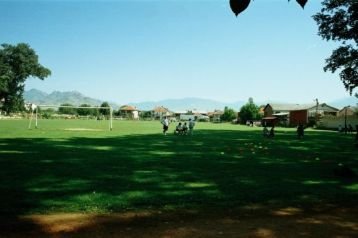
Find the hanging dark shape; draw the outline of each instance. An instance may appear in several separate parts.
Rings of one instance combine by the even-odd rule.
[[[296,0],[303,9],[304,9],[304,7],[308,0]]]
[[[230,6],[235,15],[237,16],[247,8],[250,3],[250,0],[230,0]]]

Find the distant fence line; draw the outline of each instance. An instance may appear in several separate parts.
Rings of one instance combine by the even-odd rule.
[[[338,117],[328,117],[328,116],[320,119],[319,126],[319,128],[328,129],[336,129],[340,126],[339,125],[344,128],[345,124],[345,118],[344,116]],[[349,124],[352,125],[354,129],[356,124],[357,126],[358,124],[358,116],[348,116],[346,117],[347,127]]]

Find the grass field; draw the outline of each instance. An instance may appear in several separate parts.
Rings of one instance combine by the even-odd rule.
[[[49,120],[40,120],[38,129],[27,130],[28,120],[1,120],[0,125],[0,214],[10,217],[33,214],[74,213],[99,214],[108,214],[129,211],[144,211],[148,210],[177,211],[187,209],[230,209],[248,207],[268,207],[273,208],[292,207],[308,209],[324,204],[332,206],[357,207],[358,179],[337,177],[333,172],[340,162],[358,171],[358,151],[353,145],[353,136],[330,131],[305,130],[305,139],[298,140],[294,129],[278,128],[274,139],[262,138],[261,128],[251,128],[245,126],[226,124],[198,123],[193,136],[161,135],[161,124],[157,122],[115,121],[113,131],[108,131],[108,122],[103,121]]]

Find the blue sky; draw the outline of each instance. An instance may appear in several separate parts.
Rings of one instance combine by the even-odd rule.
[[[253,97],[255,101],[283,101],[301,103],[311,103],[316,97],[322,102],[344,97],[348,95],[337,75],[323,72],[324,62],[334,48],[334,43],[323,41],[317,34],[317,25],[311,16],[321,9],[320,0],[309,0],[304,11],[295,1],[279,0],[252,0],[248,9],[236,18],[230,9],[228,0],[146,0],[91,1],[77,0],[8,1],[0,0],[0,43],[16,44],[22,42],[28,43],[39,55],[41,64],[51,69],[53,75],[43,81],[36,79],[27,80],[26,89],[36,88],[46,92],[75,90],[92,97],[124,104],[129,102],[152,101],[170,98],[199,97],[228,102],[243,100]]]

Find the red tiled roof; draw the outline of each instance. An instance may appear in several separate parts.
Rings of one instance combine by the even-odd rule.
[[[121,106],[120,109],[122,111],[137,111],[138,109],[136,107],[128,105],[123,105],[125,106]]]
[[[162,106],[158,107],[156,107],[152,110],[155,112],[160,113],[165,113],[170,111],[166,108]]]

